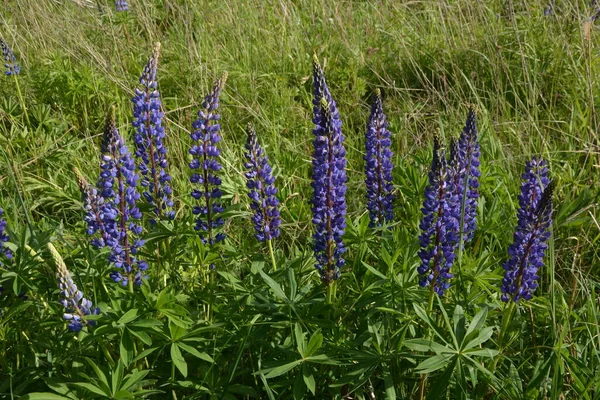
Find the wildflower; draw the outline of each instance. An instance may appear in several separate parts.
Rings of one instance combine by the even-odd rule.
[[[126,0],[117,0],[115,1],[116,11],[122,12],[120,11],[128,11],[128,4]]]
[[[428,175],[429,182],[425,190],[425,198],[422,209],[423,217],[420,224],[421,231],[419,256],[422,264],[418,267],[418,272],[421,276],[419,283],[423,288],[432,284],[432,290],[441,297],[450,285],[449,281],[453,276],[450,271],[455,258],[455,252],[458,241],[459,219],[457,201],[454,191],[450,171],[447,164],[444,150],[440,148],[437,137],[434,142],[433,157],[430,171]]]
[[[13,255],[11,250],[4,245],[10,240],[10,238],[6,231],[7,223],[2,217],[4,213],[3,209],[0,207],[0,255],[3,255],[5,259],[9,260],[12,259]],[[3,266],[2,260],[0,257],[0,266]]]
[[[276,196],[278,190],[274,185],[275,180],[272,174],[272,170],[267,157],[264,153],[258,141],[255,129],[252,124],[248,124],[247,130],[246,157],[247,161],[245,165],[247,171],[245,174],[249,191],[248,195],[252,201],[251,207],[254,212],[252,219],[256,232],[255,237],[260,241],[270,240],[279,236],[279,226],[281,221],[278,207],[279,201]]]
[[[206,96],[198,113],[198,118],[193,124],[194,129],[190,136],[194,143],[189,151],[193,158],[188,167],[195,171],[200,170],[191,174],[190,182],[198,187],[191,192],[192,198],[202,201],[200,205],[194,207],[193,214],[197,216],[195,230],[199,231],[202,242],[212,245],[225,239],[225,234],[220,232],[215,235],[214,230],[223,225],[225,221],[218,215],[225,210],[219,200],[222,195],[220,188],[221,180],[217,173],[222,169],[219,161],[220,151],[217,145],[221,138],[219,134],[220,128],[219,120],[220,116],[217,112],[219,105],[219,98],[227,78],[226,72],[215,83],[211,92]]]
[[[135,154],[138,159],[138,167],[142,176],[141,185],[145,189],[143,193],[144,198],[154,207],[154,213],[156,217],[165,216],[171,219],[174,218],[172,191],[170,184],[171,177],[166,170],[168,166],[166,157],[167,151],[164,142],[166,136],[163,124],[163,118],[164,114],[161,110],[160,94],[157,88],[156,74],[160,48],[160,43],[156,43],[153,52],[148,61],[139,80],[141,86],[135,89],[135,95],[132,100],[134,104],[133,114],[134,118],[133,125],[137,130],[134,136],[136,148]]]
[[[554,186],[549,180],[546,160],[534,157],[526,166],[525,172],[522,176],[521,193],[519,197],[518,223],[513,238],[513,242],[508,250],[509,258],[504,264],[505,274],[501,286],[502,300],[506,302],[510,300],[517,302],[521,299],[529,300],[537,287],[538,269],[543,266],[543,259],[547,246],[546,242],[551,237],[550,227],[552,223],[552,197]]]
[[[2,54],[5,62],[4,66],[6,67],[5,75],[9,76],[12,75],[18,75],[21,69],[19,65],[16,60],[16,58],[7,43],[0,37],[0,46],[2,50]]]
[[[546,16],[550,16],[554,14],[554,11],[555,5],[553,0],[550,0],[548,4],[544,9],[544,15]]]
[[[345,219],[346,213],[346,152],[343,144],[344,138],[341,128],[342,123],[336,104],[331,95],[327,86],[322,68],[315,55],[313,63],[313,83],[314,87],[313,110],[314,134],[312,163],[313,167],[313,197],[312,201],[313,223],[315,227],[313,250],[316,258],[316,267],[319,271],[323,282],[328,284],[339,278],[341,269],[344,264],[343,254],[345,250],[343,239],[346,223]]]
[[[108,238],[108,233],[104,225],[104,218],[103,213],[108,210],[110,212],[112,211],[112,207],[105,207],[104,198],[98,194],[98,190],[87,182],[87,181],[76,166],[74,170],[77,177],[78,183],[82,196],[82,202],[86,213],[84,220],[87,224],[87,234],[91,236],[99,232],[99,236],[92,239],[91,244],[98,249],[104,247]]]
[[[94,326],[96,321],[87,320],[85,316],[94,315],[99,315],[100,311],[98,307],[94,308],[92,302],[84,297],[83,293],[79,290],[77,286],[74,282],[61,256],[52,244],[48,243],[47,245],[57,269],[57,277],[60,290],[63,296],[61,302],[65,309],[63,316],[63,320],[68,321],[68,329],[73,332],[79,332],[86,325]]]
[[[366,153],[364,157],[367,192],[367,207],[369,211],[371,226],[379,226],[386,222],[392,221],[394,217],[393,207],[394,195],[393,196],[392,172],[393,166],[391,160],[393,154],[390,149],[391,143],[391,133],[387,128],[388,124],[386,115],[383,112],[381,95],[378,89],[371,107],[371,112],[367,126],[365,141]]]
[[[114,108],[107,118],[103,141],[103,153],[101,165],[101,172],[97,187],[104,201],[103,210],[101,217],[107,233],[106,244],[111,250],[109,260],[120,271],[113,271],[110,275],[113,280],[125,286],[130,282],[141,285],[143,273],[148,267],[147,263],[136,258],[137,251],[145,242],[138,238],[142,231],[142,227],[134,221],[141,219],[142,214],[136,204],[140,197],[136,189],[139,177],[135,172],[135,166],[132,156],[117,129],[114,120]]]
[[[451,146],[449,165],[452,171],[453,179],[453,185],[460,212],[460,231],[462,234],[464,242],[468,242],[472,240],[476,228],[477,220],[477,204],[479,196],[479,178],[481,174],[479,170],[480,162],[480,146],[477,139],[476,117],[473,109],[471,108],[468,113],[467,121],[459,139],[458,143]]]

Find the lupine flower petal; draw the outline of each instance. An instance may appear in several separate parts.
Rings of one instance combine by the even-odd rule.
[[[343,254],[345,250],[343,239],[346,223],[346,203],[345,196],[347,188],[346,183],[346,152],[343,144],[344,138],[341,128],[342,123],[336,104],[331,95],[327,86],[322,68],[315,55],[313,66],[313,76],[314,94],[313,105],[314,139],[313,143],[314,151],[312,159],[313,171],[313,197],[312,202],[313,222],[315,226],[313,250],[317,261],[315,266],[319,271],[323,282],[328,284],[340,277],[340,269],[344,264]]]
[[[371,112],[367,126],[365,141],[366,153],[364,157],[367,192],[367,207],[369,211],[370,221],[370,226],[379,226],[386,222],[392,222],[394,217],[393,206],[394,197],[393,193],[392,174],[393,165],[391,160],[393,155],[391,148],[391,133],[387,128],[388,124],[386,116],[383,112],[382,101],[379,90],[377,90],[371,108]]]
[[[4,65],[6,69],[5,74],[6,76],[14,75],[18,75],[20,72],[20,67],[16,60],[16,58],[13,53],[11,49],[5,41],[0,37],[0,46],[2,50],[2,53],[4,61]]]
[[[0,207],[0,266],[3,266],[2,258],[1,256],[8,260],[12,259],[13,254],[10,249],[5,246],[5,243],[9,241],[10,238],[6,231],[7,223],[2,217],[4,213],[3,209]]]
[[[116,11],[122,12],[120,11],[128,11],[128,4],[126,0],[117,0],[115,1]]]
[[[526,166],[525,172],[522,176],[521,193],[519,197],[518,224],[513,236],[514,240],[508,250],[509,258],[504,264],[505,273],[501,288],[502,293],[502,300],[506,302],[510,300],[517,302],[521,299],[529,300],[537,287],[538,276],[537,271],[543,264],[543,258],[548,247],[546,243],[551,234],[549,229],[552,223],[552,196],[554,188],[548,177],[548,170],[546,161],[540,158],[533,158]]]
[[[211,92],[206,96],[198,113],[198,118],[193,124],[194,129],[190,135],[194,144],[188,152],[193,156],[189,166],[193,171],[189,181],[196,187],[191,193],[192,197],[201,202],[193,210],[193,214],[197,216],[195,228],[199,233],[203,243],[213,244],[224,240],[225,236],[222,232],[215,234],[214,230],[223,225],[224,221],[219,215],[224,209],[219,200],[222,194],[219,188],[222,182],[217,173],[222,169],[219,161],[220,151],[217,145],[221,138],[219,134],[220,128],[219,122],[220,116],[217,112],[219,105],[219,99],[228,75],[224,73],[215,83]]]
[[[277,189],[274,185],[274,179],[272,175],[272,170],[267,157],[264,153],[258,141],[256,133],[252,124],[248,124],[247,130],[246,157],[247,161],[245,165],[247,171],[245,175],[247,179],[248,194],[251,200],[251,207],[254,213],[252,219],[256,232],[255,237],[260,241],[270,240],[279,236],[279,226],[281,221],[279,210],[279,201],[275,195],[277,194]]]
[[[421,278],[419,282],[422,287],[433,285],[432,290],[440,296],[450,287],[450,279],[454,276],[450,273],[455,257],[455,251],[458,243],[459,219],[459,213],[456,196],[453,188],[452,175],[446,161],[444,149],[440,149],[438,138],[434,140],[433,158],[429,175],[429,182],[425,190],[425,198],[422,209],[423,215],[420,225],[422,233],[420,237],[421,249],[418,253],[422,264],[417,268]]]

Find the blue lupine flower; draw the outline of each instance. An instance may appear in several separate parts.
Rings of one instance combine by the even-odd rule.
[[[279,202],[276,196],[278,190],[274,185],[275,180],[272,174],[272,170],[267,158],[258,142],[256,132],[252,124],[248,124],[247,130],[246,157],[247,161],[245,165],[247,171],[245,174],[249,191],[248,195],[252,201],[251,206],[254,213],[252,219],[256,232],[255,237],[260,241],[270,240],[279,236],[279,226],[281,222],[280,213],[278,208]]]
[[[140,197],[136,188],[139,177],[135,171],[135,165],[131,154],[115,125],[114,108],[107,119],[103,141],[103,153],[101,165],[101,172],[97,187],[103,199],[101,217],[107,233],[106,244],[111,250],[109,261],[119,270],[111,272],[111,278],[125,286],[131,281],[138,285],[142,284],[143,273],[148,267],[147,262],[137,259],[136,255],[139,249],[145,242],[139,238],[142,232],[142,227],[134,221],[141,219],[142,215],[136,204]]]
[[[126,0],[117,0],[115,1],[116,11],[122,12],[120,11],[128,11],[128,4]]]
[[[12,259],[13,255],[11,250],[4,245],[10,240],[10,238],[6,231],[7,223],[2,217],[4,213],[3,209],[0,207],[0,255],[4,256],[8,260]],[[2,258],[0,256],[0,266],[3,266]]]
[[[521,193],[519,197],[518,223],[513,237],[514,241],[508,249],[509,258],[504,264],[505,273],[501,288],[502,293],[502,300],[506,302],[510,300],[517,302],[521,299],[529,300],[537,287],[538,269],[543,266],[543,259],[547,246],[546,242],[551,237],[550,227],[552,223],[552,197],[554,185],[549,181],[547,163],[543,159],[534,157],[526,166],[525,172],[522,176]]]
[[[63,297],[61,303],[65,308],[65,312],[63,315],[63,319],[68,322],[68,329],[73,332],[80,332],[84,325],[95,326],[95,321],[86,319],[86,316],[93,315],[99,315],[100,311],[97,307],[95,308],[90,300],[86,299],[73,280],[61,256],[52,244],[48,242],[47,246],[51,254],[57,269],[57,276],[59,287]]]
[[[387,128],[388,124],[386,115],[383,112],[381,94],[377,88],[374,100],[371,107],[371,112],[367,126],[365,141],[366,153],[364,157],[367,192],[367,207],[369,211],[370,221],[370,226],[380,226],[385,222],[392,222],[394,217],[393,206],[394,197],[393,193],[392,174],[393,165],[391,160],[393,155],[391,148],[391,133]]]
[[[225,239],[225,234],[221,232],[215,234],[214,230],[223,225],[225,221],[219,216],[225,209],[219,201],[222,195],[220,188],[221,180],[217,173],[222,169],[219,161],[220,151],[217,145],[221,138],[219,134],[220,128],[219,120],[221,115],[217,113],[219,105],[219,98],[227,78],[227,73],[224,73],[215,83],[211,92],[205,98],[202,104],[202,109],[198,111],[198,119],[192,124],[194,129],[190,136],[194,143],[189,152],[193,156],[189,166],[192,170],[200,170],[191,175],[190,182],[198,187],[190,193],[193,198],[200,201],[200,205],[194,207],[193,214],[197,216],[195,230],[199,231],[202,241],[211,245]]]
[[[82,202],[86,213],[84,220],[87,224],[87,234],[94,237],[98,232],[98,235],[92,239],[91,243],[94,247],[99,248],[104,247],[108,238],[108,233],[104,225],[104,219],[103,214],[106,208],[110,212],[112,212],[113,208],[104,206],[104,198],[99,194],[97,189],[88,183],[76,166],[74,170],[77,177],[78,183],[82,196]]]
[[[0,37],[0,46],[2,50],[2,53],[5,64],[4,65],[6,69],[5,74],[6,76],[14,75],[18,75],[20,72],[20,67],[16,60],[16,58],[13,53],[11,49],[5,41]]]
[[[545,16],[549,16],[554,14],[554,11],[555,5],[553,0],[550,0],[548,4],[545,8],[544,10],[544,14]]]
[[[135,89],[135,95],[132,100],[134,104],[133,114],[134,118],[133,125],[137,130],[134,136],[134,140],[136,147],[135,153],[138,158],[138,167],[142,176],[141,185],[144,189],[143,196],[154,208],[155,217],[165,216],[170,219],[174,218],[172,194],[172,189],[169,184],[171,177],[166,170],[168,166],[166,157],[167,149],[163,143],[166,137],[163,122],[164,114],[161,110],[160,94],[157,88],[156,74],[160,49],[160,43],[156,43],[154,50],[147,63],[140,78],[140,87]]]
[[[477,139],[476,117],[473,109],[471,108],[468,113],[467,121],[459,139],[458,145],[451,149],[449,166],[452,171],[454,188],[462,218],[459,217],[460,225],[460,232],[463,232],[463,240],[465,243],[472,240],[476,228],[477,220],[477,204],[479,196],[479,178],[482,174],[479,170],[480,162],[480,146]]]
[[[458,243],[459,221],[459,211],[449,168],[446,161],[444,149],[440,149],[438,138],[434,140],[433,159],[428,177],[429,182],[425,190],[425,198],[422,209],[423,218],[420,224],[421,231],[419,256],[422,264],[417,269],[421,277],[419,283],[422,287],[432,285],[432,290],[440,296],[450,287],[450,280],[453,276],[450,271],[456,256],[455,252]]]
[[[312,158],[313,172],[313,192],[312,207],[313,217],[312,221],[315,226],[313,250],[316,258],[315,266],[319,271],[323,282],[328,284],[339,278],[341,269],[344,264],[343,254],[346,250],[343,240],[343,236],[346,225],[346,203],[345,196],[347,188],[346,183],[346,152],[343,144],[344,138],[341,128],[342,123],[336,104],[331,95],[327,86],[322,68],[315,55],[313,63],[313,78],[314,92],[313,105],[314,139],[313,143],[314,151]]]

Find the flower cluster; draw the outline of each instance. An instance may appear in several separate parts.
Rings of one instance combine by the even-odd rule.
[[[313,169],[312,183],[313,191],[312,207],[313,217],[312,221],[315,226],[313,250],[317,261],[315,266],[319,271],[323,282],[328,284],[340,277],[340,269],[344,264],[343,254],[345,250],[343,239],[346,223],[345,219],[346,213],[346,153],[343,142],[344,138],[341,128],[342,123],[336,104],[329,91],[322,68],[315,55],[313,66],[313,84],[314,88],[313,109],[314,134],[312,163]]]
[[[460,214],[460,232],[462,232],[464,242],[468,242],[472,240],[476,228],[477,218],[477,204],[479,196],[479,178],[481,174],[479,170],[480,162],[480,146],[477,139],[476,117],[473,109],[471,108],[468,113],[467,121],[459,139],[458,143],[451,146],[449,167],[452,171],[454,191],[457,198]]]
[[[371,107],[371,112],[367,126],[365,141],[366,153],[364,157],[367,193],[367,207],[369,211],[370,221],[371,226],[379,226],[386,222],[392,222],[394,217],[393,206],[394,197],[393,193],[392,174],[393,165],[392,160],[393,153],[390,148],[391,146],[391,133],[387,128],[388,124],[386,115],[383,113],[382,100],[378,89]]]
[[[221,180],[217,173],[222,169],[219,161],[220,151],[217,145],[221,138],[219,134],[220,128],[219,120],[220,116],[217,112],[219,105],[219,99],[228,75],[224,73],[215,83],[211,92],[206,96],[198,113],[198,118],[193,124],[194,129],[190,136],[194,143],[189,152],[192,157],[189,167],[194,171],[190,178],[190,182],[198,187],[190,193],[193,198],[202,203],[194,207],[193,212],[197,216],[195,228],[200,234],[202,241],[211,245],[225,239],[225,234],[220,232],[215,235],[214,230],[223,225],[224,221],[219,215],[225,210],[219,200],[222,195],[220,188]]]
[[[171,219],[174,218],[172,191],[169,183],[172,177],[166,171],[168,165],[166,157],[167,149],[164,144],[165,134],[163,123],[163,114],[161,107],[160,93],[157,89],[157,82],[156,78],[158,61],[160,49],[160,43],[156,43],[154,50],[147,63],[140,78],[140,87],[135,89],[135,95],[132,100],[134,105],[133,114],[134,118],[133,125],[136,129],[134,140],[136,148],[135,154],[138,159],[138,167],[142,176],[141,185],[145,190],[142,195],[154,208],[155,217],[165,216]]]
[[[73,332],[79,332],[86,325],[94,326],[96,321],[87,320],[85,316],[94,315],[99,315],[100,311],[99,308],[94,308],[92,302],[84,297],[83,293],[79,290],[77,286],[74,282],[62,258],[54,246],[48,242],[47,247],[57,268],[57,278],[60,290],[63,296],[61,302],[65,309],[63,316],[63,320],[68,321],[68,329]]]
[[[20,72],[20,67],[16,60],[16,58],[13,53],[11,49],[5,41],[0,37],[0,46],[2,50],[2,53],[5,64],[4,65],[6,69],[5,74],[6,76],[14,75],[18,75]]]
[[[2,217],[4,213],[3,209],[0,207],[0,254],[4,256],[8,260],[12,259],[13,254],[9,248],[5,247],[5,243],[9,241],[10,238],[6,231],[7,223]],[[0,266],[3,266],[2,260],[0,257]]]
[[[440,296],[450,287],[450,280],[453,276],[450,271],[456,256],[455,251],[458,243],[459,221],[459,212],[450,169],[446,161],[444,149],[441,149],[437,137],[434,142],[433,157],[431,168],[428,176],[429,182],[425,190],[425,198],[422,209],[423,217],[420,224],[421,234],[419,239],[421,248],[419,255],[422,264],[417,268],[421,277],[419,282],[422,287],[432,285],[432,290]]]
[[[252,124],[248,124],[246,131],[247,135],[247,142],[245,147],[247,151],[245,156],[247,160],[245,164],[247,171],[245,174],[249,191],[248,195],[252,201],[251,206],[254,213],[252,219],[256,232],[255,237],[260,241],[270,240],[279,236],[279,226],[281,222],[280,214],[278,209],[279,201],[276,196],[278,190],[274,185],[275,180],[272,174],[272,170],[267,157],[264,153],[258,141],[255,129]]]
[[[97,186],[103,199],[101,216],[106,235],[106,244],[111,250],[109,261],[120,270],[111,272],[111,278],[116,282],[121,282],[124,286],[131,282],[140,285],[142,281],[143,273],[148,267],[147,262],[135,258],[139,248],[145,243],[137,237],[142,233],[142,227],[134,221],[141,219],[142,214],[136,204],[140,196],[136,188],[139,177],[135,171],[135,165],[131,154],[114,123],[114,107],[107,120],[103,140],[101,172]]]
[[[104,207],[104,198],[99,194],[97,189],[88,183],[77,167],[73,167],[77,178],[78,184],[82,197],[83,206],[86,213],[84,220],[87,224],[87,231],[88,235],[93,236],[97,233],[99,233],[98,237],[94,237],[91,242],[94,247],[99,248],[104,247],[108,238],[108,234],[104,224],[104,211],[113,212],[113,207]]]
[[[126,0],[117,0],[115,1],[116,11],[128,11],[128,4]]]
[[[522,176],[521,193],[519,197],[518,224],[513,237],[514,241],[508,249],[509,258],[504,264],[505,273],[501,288],[502,293],[502,300],[506,302],[510,300],[517,302],[521,299],[529,300],[537,287],[538,269],[543,266],[543,259],[547,246],[546,242],[551,237],[550,227],[552,223],[552,197],[554,186],[549,180],[546,160],[534,157],[526,166],[525,172]]]

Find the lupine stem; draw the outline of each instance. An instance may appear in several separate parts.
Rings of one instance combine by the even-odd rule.
[[[274,252],[271,239],[268,239],[267,242],[268,247],[270,255],[273,268],[273,272],[277,270],[277,266],[274,254]]]
[[[13,74],[15,82],[17,92],[21,106],[22,109],[25,115],[28,125],[29,128],[32,128],[27,109],[22,93],[20,87],[19,81],[17,75],[18,74]]]

